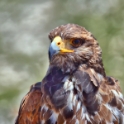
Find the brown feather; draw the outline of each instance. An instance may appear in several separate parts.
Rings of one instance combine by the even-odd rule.
[[[20,107],[17,119],[16,118],[16,123],[14,124],[33,124],[40,123],[40,112],[41,102],[41,98],[42,94],[40,88],[40,85],[38,84],[39,86],[35,86],[38,85],[36,84],[32,86],[30,90],[27,94],[23,99],[21,104]]]

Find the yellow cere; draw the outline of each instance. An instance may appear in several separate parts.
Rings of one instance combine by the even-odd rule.
[[[52,40],[57,43],[57,42],[61,42],[62,40],[60,36],[57,36]]]
[[[65,44],[65,43],[61,38],[60,36],[56,36],[53,40],[53,42],[55,42],[58,47],[59,47],[61,52],[74,52],[74,50],[72,50],[66,49]]]

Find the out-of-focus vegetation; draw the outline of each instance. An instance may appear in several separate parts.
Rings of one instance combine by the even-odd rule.
[[[117,78],[121,82],[121,86],[124,93],[124,29],[124,0],[62,0],[50,0],[52,1],[44,0],[0,0],[0,124],[7,124],[14,123],[15,117],[16,117],[20,102],[22,98],[28,91],[30,85],[36,82],[41,80],[45,74],[48,64],[47,54],[49,43],[47,36],[50,30],[59,25],[69,23],[76,23],[83,26],[87,29],[92,32],[99,42],[101,46],[103,53],[103,60],[107,75],[113,76]]]

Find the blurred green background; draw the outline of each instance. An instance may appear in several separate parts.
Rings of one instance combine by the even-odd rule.
[[[103,52],[103,56],[104,66],[106,70],[107,75],[113,76],[117,78],[121,82],[121,86],[124,94],[124,46],[124,1],[122,0],[60,0],[0,0],[0,124],[9,124],[14,123],[15,117],[16,117],[20,102],[23,96],[28,92],[30,85],[38,81],[41,81],[46,72],[48,65],[48,59],[47,55],[49,43],[48,36],[49,31],[59,25],[64,24],[71,23],[75,23],[83,26],[87,29],[92,32],[99,42]]]

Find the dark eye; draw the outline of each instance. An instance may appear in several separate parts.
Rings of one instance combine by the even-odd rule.
[[[84,42],[84,40],[80,39],[74,39],[71,41],[71,45],[74,47],[78,47],[81,46]]]

